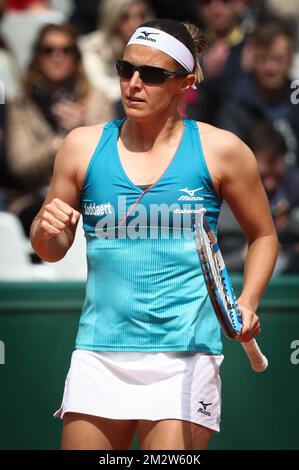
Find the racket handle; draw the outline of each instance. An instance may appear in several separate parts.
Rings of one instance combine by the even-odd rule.
[[[251,364],[252,368],[255,372],[261,372],[265,371],[268,366],[268,362],[267,358],[263,355],[255,339],[253,339],[247,342],[241,342],[242,345],[246,353]]]

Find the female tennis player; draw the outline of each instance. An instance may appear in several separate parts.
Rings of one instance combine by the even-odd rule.
[[[192,236],[192,217],[204,205],[209,222],[215,231],[222,199],[228,202],[246,235],[248,243],[243,290],[239,299],[243,317],[243,328],[239,341],[248,341],[259,333],[260,326],[256,311],[261,296],[272,273],[277,253],[277,239],[254,156],[245,144],[232,134],[209,125],[181,119],[177,110],[181,100],[187,90],[201,80],[200,58],[205,42],[196,27],[167,19],[148,22],[139,27],[129,41],[122,59],[117,64],[123,103],[127,115],[125,119],[73,130],[66,137],[56,157],[53,179],[46,201],[32,225],[31,234],[32,245],[40,257],[47,261],[54,262],[63,258],[72,244],[81,212],[87,243],[88,276],[85,301],[61,407],[54,415],[64,419],[62,449],[129,449],[137,430],[140,449],[206,449],[213,431],[219,431],[221,400],[219,370],[223,357],[219,326],[207,293]]]

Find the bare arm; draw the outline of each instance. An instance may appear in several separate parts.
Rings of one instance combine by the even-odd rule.
[[[77,225],[80,215],[79,211],[80,197],[80,189],[78,179],[79,167],[78,169],[79,162],[78,155],[79,153],[82,129],[76,129],[68,134],[58,152],[55,160],[54,171],[52,180],[47,197],[41,209],[33,221],[31,228],[30,237],[32,245],[37,254],[44,260],[51,262],[57,261],[64,257],[73,242]]]
[[[243,327],[242,334],[239,339],[243,341],[247,341],[260,332],[258,317],[255,313],[262,295],[273,272],[278,252],[278,242],[266,195],[260,179],[255,157],[249,148],[241,141],[230,133],[226,133],[228,141],[225,146],[224,155],[223,175],[221,181],[221,194],[228,203],[240,225],[248,241],[248,249],[244,269],[244,282],[242,292],[238,300],[243,314]]]

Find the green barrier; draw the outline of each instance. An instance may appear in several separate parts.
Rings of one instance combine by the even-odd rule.
[[[78,322],[84,296],[84,284],[79,282],[51,282],[21,283],[1,282],[0,290],[0,449],[56,449],[60,447],[61,421],[52,417],[53,412],[60,406],[65,379],[74,345]],[[298,392],[299,388],[299,358],[299,277],[284,277],[272,280],[263,298],[260,308],[263,331],[259,338],[259,342],[269,359],[269,369],[263,374],[252,373],[246,357],[239,343],[226,340],[224,346],[225,360],[222,367],[223,410],[220,434],[213,434],[210,449],[299,449],[299,434],[298,430],[299,408]],[[241,278],[234,278],[235,289],[239,292],[241,285]],[[133,448],[137,449],[137,437]]]

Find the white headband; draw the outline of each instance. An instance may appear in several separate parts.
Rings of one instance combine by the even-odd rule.
[[[165,53],[174,59],[184,67],[188,72],[192,73],[194,68],[195,62],[193,57],[191,53],[187,47],[182,43],[171,35],[165,32],[155,28],[147,27],[141,27],[136,30],[130,39],[127,45],[135,44],[148,46],[159,50]],[[195,84],[191,87],[196,89]]]

